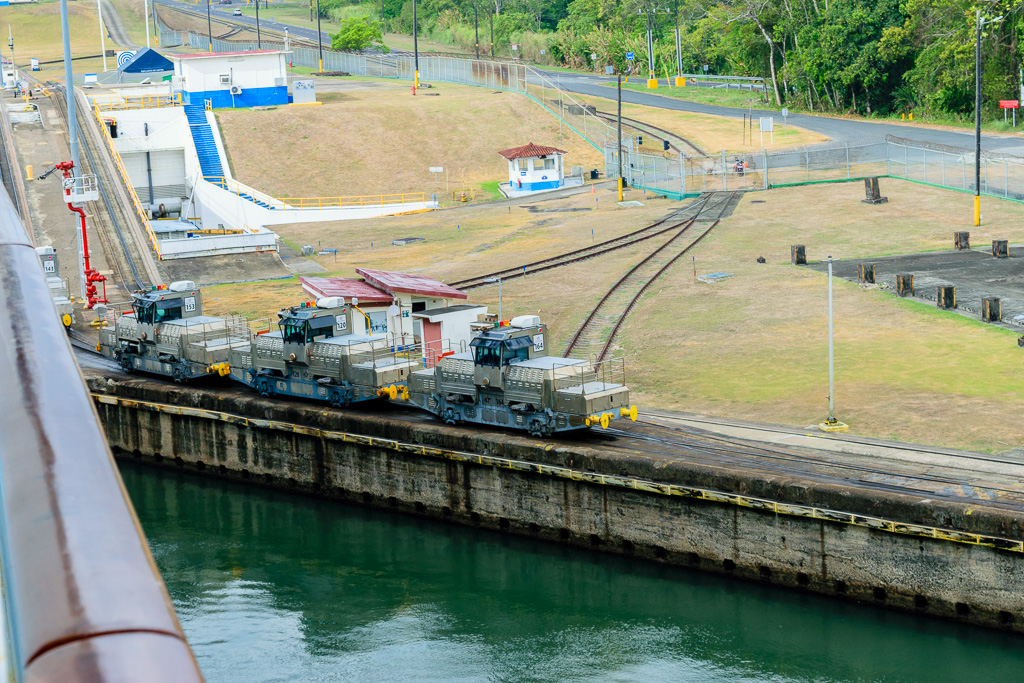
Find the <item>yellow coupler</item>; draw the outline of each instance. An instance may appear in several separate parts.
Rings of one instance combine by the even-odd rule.
[[[613,412],[603,412],[602,413],[591,415],[584,420],[584,424],[589,427],[596,425],[600,425],[603,429],[607,429],[611,421],[617,417]],[[636,422],[638,415],[638,411],[636,405],[632,405],[628,407],[623,407],[619,409],[619,416],[624,418],[628,417],[631,421]]]

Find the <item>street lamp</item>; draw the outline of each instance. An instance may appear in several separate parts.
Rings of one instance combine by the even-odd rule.
[[[849,426],[837,420],[835,416],[834,389],[834,335],[833,312],[833,262],[838,260],[829,255],[826,260],[828,267],[828,364],[829,386],[829,414],[826,420],[819,424],[819,428],[827,432],[835,432],[847,430]]]
[[[319,0],[317,0],[316,3],[317,25],[317,36],[319,55],[319,70],[322,75],[323,72],[323,52],[321,28],[320,5]]]
[[[501,277],[491,277],[485,279],[484,282],[489,283],[493,283],[497,282],[499,289],[499,316],[498,314],[499,322],[502,318],[502,298],[501,281]]]
[[[419,85],[419,72],[418,49],[418,30],[417,7],[417,0],[413,0],[413,27],[414,49],[414,94]]]
[[[211,10],[211,6],[212,0],[207,0],[208,29],[209,46],[208,48],[210,53],[214,52],[213,51],[212,36],[212,27]]]
[[[478,15],[477,0],[474,0],[474,20],[475,42],[476,59],[479,60],[480,56],[479,51],[479,40],[478,19]]]
[[[981,176],[980,165],[981,141],[981,123],[980,119],[981,113],[981,32],[983,26],[1001,21],[1002,15],[993,19],[982,20],[980,9],[976,11],[976,33],[975,106],[975,184],[974,207],[974,226],[980,226],[980,180]]]
[[[257,49],[260,50],[262,49],[261,44],[261,36],[259,14],[259,10],[260,0],[256,0],[256,11],[255,15],[257,32]]]

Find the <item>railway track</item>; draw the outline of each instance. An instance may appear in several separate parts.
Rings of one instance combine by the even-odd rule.
[[[113,178],[104,164],[97,164],[94,145],[85,125],[79,125],[79,141],[86,158],[81,173],[96,173],[101,201],[105,211],[94,210],[89,213],[98,218],[103,228],[95,231],[99,236],[110,264],[125,295],[133,291],[148,288],[149,278],[138,269],[122,220],[131,220],[111,198],[108,190],[113,182],[120,182],[120,179]],[[65,130],[68,130],[68,114],[65,99],[65,90],[63,85],[47,82],[45,86],[55,94],[50,99],[64,124]]]
[[[704,151],[688,139],[665,129],[632,118],[622,117],[622,122],[632,128],[656,138],[669,141],[670,150],[680,153],[685,153],[681,147],[672,141],[677,141],[688,147],[701,156],[707,156]],[[617,123],[617,115],[607,112],[597,111],[596,116],[613,124]]]
[[[1024,509],[1024,487],[1014,484],[1015,476],[998,466],[1007,465],[1020,469],[1023,463],[994,459],[981,455],[960,454],[941,467],[930,465],[909,466],[906,462],[891,460],[893,466],[885,467],[886,458],[877,455],[861,456],[846,454],[841,460],[829,451],[816,451],[792,447],[778,448],[760,445],[752,441],[713,434],[697,429],[670,426],[639,420],[632,429],[608,428],[605,433],[622,439],[622,443],[610,442],[602,445],[609,448],[626,448],[688,461],[711,467],[731,467],[759,471],[769,475],[805,478],[824,483],[856,486],[868,489],[959,501],[972,500],[991,506],[1018,511]]]
[[[675,231],[667,240],[640,261],[611,286],[572,336],[563,355],[590,356],[599,361],[607,358],[615,338],[626,318],[647,289],[680,258],[700,243],[718,224],[723,214],[735,206],[741,192],[716,192],[707,196],[694,216],[674,227]],[[707,228],[693,228],[702,219],[711,223]]]
[[[679,228],[687,219],[676,220],[699,210],[708,199],[710,193],[700,197],[687,207],[669,214],[660,220],[633,232],[583,248],[536,261],[454,282],[448,284],[459,289],[466,290],[473,289],[491,284],[499,279],[509,280],[579,262],[640,243]]]

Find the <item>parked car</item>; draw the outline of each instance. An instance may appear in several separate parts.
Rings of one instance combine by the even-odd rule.
[[[234,17],[235,16],[241,16],[242,12],[241,8],[235,8],[233,12]]]

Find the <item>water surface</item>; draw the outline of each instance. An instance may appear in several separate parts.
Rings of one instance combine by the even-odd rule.
[[[542,543],[122,462],[122,474],[199,664],[210,683],[265,681],[933,681],[1020,680],[1024,675],[1024,638],[680,570]]]

